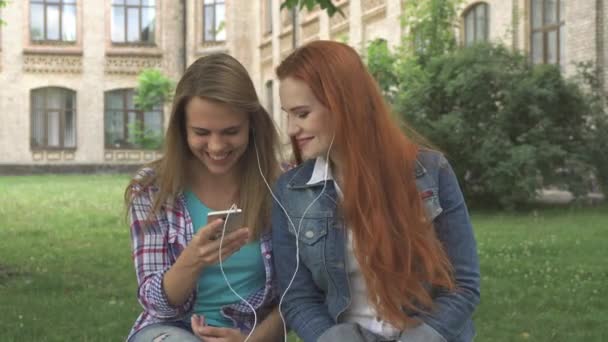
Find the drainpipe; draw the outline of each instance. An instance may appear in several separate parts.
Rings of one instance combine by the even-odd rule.
[[[187,45],[188,40],[187,37],[187,24],[188,18],[187,13],[187,4],[188,0],[181,0],[182,6],[182,36],[183,40],[182,43],[182,74],[184,73],[187,67],[187,50],[188,52]]]
[[[296,31],[298,26],[297,23],[297,7],[295,7],[291,10],[292,20],[292,50],[295,50],[297,46],[297,36]]]

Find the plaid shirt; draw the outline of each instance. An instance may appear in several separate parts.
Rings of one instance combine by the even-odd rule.
[[[132,252],[138,283],[137,298],[144,310],[137,319],[127,339],[144,327],[153,323],[183,321],[188,324],[196,296],[196,289],[182,306],[175,307],[170,305],[162,287],[162,280],[166,272],[170,269],[194,235],[192,221],[187,210],[184,196],[181,192],[173,202],[163,205],[159,213],[152,216],[150,222],[146,222],[152,207],[155,194],[159,191],[157,186],[150,186],[143,189],[138,185],[134,185],[132,189],[136,195],[132,197],[129,212]],[[270,234],[266,233],[260,239],[261,250],[266,274],[265,286],[245,299],[256,309],[259,323],[272,309],[277,303],[276,287],[272,266],[272,250]],[[244,332],[250,331],[254,322],[254,315],[246,304],[240,301],[220,309],[223,315],[234,323],[234,327]],[[139,178],[155,173],[151,168],[144,168],[135,178]]]

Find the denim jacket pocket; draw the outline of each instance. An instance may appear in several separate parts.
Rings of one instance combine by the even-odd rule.
[[[319,217],[315,218],[305,218],[302,220],[298,238],[301,242],[309,246],[313,246],[320,240],[327,235],[327,229],[328,219],[325,217]],[[296,217],[296,222],[300,222],[300,219]]]
[[[432,222],[443,210],[441,206],[439,201],[438,190],[437,188],[431,188],[424,191],[420,193],[427,217]]]

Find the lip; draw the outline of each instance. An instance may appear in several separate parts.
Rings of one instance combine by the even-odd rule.
[[[231,151],[227,153],[225,158],[224,159],[218,160],[212,158],[210,153],[209,152],[205,152],[205,155],[207,158],[212,164],[221,165],[225,164],[230,161],[231,157],[232,151]]]
[[[314,137],[307,137],[305,138],[296,138],[296,140],[297,144],[300,149],[310,142]]]

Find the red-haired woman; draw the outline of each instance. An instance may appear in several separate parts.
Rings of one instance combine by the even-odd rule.
[[[452,169],[442,154],[422,147],[414,134],[405,135],[395,122],[375,82],[355,50],[344,44],[327,41],[315,41],[299,48],[286,58],[277,69],[282,107],[288,116],[288,132],[300,165],[280,177],[276,185],[276,199],[272,214],[274,259],[282,301],[280,309],[285,321],[305,342],[322,341],[400,341],[404,342],[471,341],[475,334],[471,316],[479,301],[479,267],[475,239],[464,199]]]

